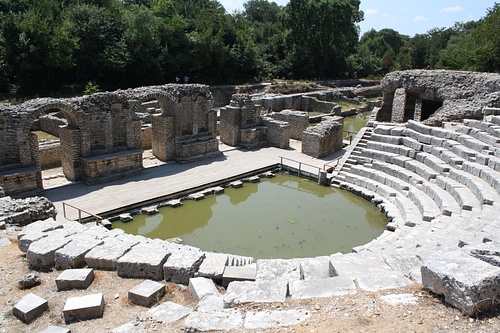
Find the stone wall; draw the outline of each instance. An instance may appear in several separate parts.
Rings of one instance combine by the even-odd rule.
[[[57,212],[53,204],[47,199],[43,197],[31,197],[24,199],[16,199],[9,197],[3,197],[0,201],[0,222],[24,226],[32,222],[56,217]]]
[[[125,175],[139,171],[142,167],[142,150],[138,150],[134,151],[129,151],[101,156],[82,158],[82,163],[84,174],[83,180],[87,183],[92,184],[123,177]]]
[[[146,125],[142,125],[141,128],[141,140],[142,144],[141,147],[143,150],[147,150],[152,149],[152,126],[148,124]]]
[[[149,147],[153,147],[153,153],[162,160],[175,160],[178,153],[180,159],[186,160],[190,158],[189,154],[197,154],[195,159],[201,159],[205,153],[209,157],[219,152],[216,137],[217,124],[216,114],[212,111],[213,101],[208,87],[203,85],[185,85],[170,84],[162,86],[142,87],[133,89],[104,92],[86,96],[64,99],[45,98],[33,99],[19,105],[0,105],[0,169],[3,173],[3,181],[9,184],[5,188],[7,193],[23,189],[41,188],[41,166],[46,164],[46,157],[52,159],[52,153],[44,150],[42,158],[36,136],[30,130],[39,129],[60,136],[60,159],[64,174],[70,180],[76,181],[80,180],[91,181],[92,177],[105,178],[114,174],[128,173],[135,168],[138,172],[142,167],[142,160],[132,162],[122,158],[127,155],[138,157],[136,151]],[[143,131],[141,120],[138,114],[147,113],[149,109],[154,115],[153,119],[162,117],[162,121],[152,121],[152,134],[147,130]],[[19,168],[36,168],[32,177],[17,177]],[[18,179],[29,184],[14,186],[10,179]],[[196,141],[196,149],[193,148],[192,140]],[[55,115],[64,115],[63,120]]]
[[[39,144],[41,169],[46,169],[53,168],[61,166],[61,146],[59,141],[51,141],[47,142],[40,142]]]
[[[267,129],[267,141],[270,146],[272,146],[283,149],[289,149],[289,144],[291,133],[291,126],[289,122],[277,120],[270,118],[266,117],[262,119],[264,125]]]
[[[341,149],[342,149],[342,125],[338,122],[328,117],[326,117],[320,124],[308,128],[303,132],[302,139],[302,153],[317,158],[321,158]]]
[[[277,120],[283,121],[289,123],[290,127],[290,133],[289,137],[296,140],[302,140],[302,133],[309,125],[309,116],[307,112],[301,111],[288,110],[284,110],[280,112],[275,112],[265,115]]]
[[[381,82],[384,101],[377,120],[402,122],[408,120],[421,121],[429,125],[438,126],[447,121],[457,121],[465,118],[482,119],[482,109],[488,107],[500,107],[500,74],[457,71],[435,70],[410,70],[408,71],[398,71],[387,74]]]

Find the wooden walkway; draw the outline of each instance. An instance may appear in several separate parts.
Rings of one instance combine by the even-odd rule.
[[[207,160],[185,164],[170,163],[145,169],[137,175],[101,184],[89,185],[78,183],[62,186],[45,190],[42,194],[54,203],[58,212],[57,220],[64,220],[63,207],[63,201],[84,211],[97,215],[106,215],[111,212],[115,213],[125,207],[143,206],[151,203],[160,198],[164,198],[190,189],[197,188],[243,175],[250,172],[279,164],[283,156],[283,163],[297,169],[298,162],[302,163],[302,170],[315,174],[319,173],[317,168],[323,169],[325,164],[343,155],[343,150],[322,159],[316,159],[301,153],[293,148],[286,150],[270,147],[252,151],[244,151],[236,149],[224,151],[222,156]],[[78,210],[66,206],[67,219],[78,220]],[[84,213],[81,217],[88,217]]]

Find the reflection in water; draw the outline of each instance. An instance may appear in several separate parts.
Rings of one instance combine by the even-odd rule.
[[[122,228],[127,232],[135,234],[139,233],[151,238],[159,238],[166,239],[176,237],[182,238],[186,244],[198,247],[204,250],[252,256],[256,258],[278,258],[311,257],[339,252],[350,252],[352,247],[367,243],[382,233],[387,222],[386,217],[369,201],[346,191],[318,185],[313,181],[286,174],[278,174],[275,178],[262,179],[260,183],[247,183],[240,189],[227,188],[225,194],[208,196],[206,199],[198,201],[184,201],[184,206],[177,208],[164,207],[160,209],[160,214],[149,216],[134,216],[134,221],[125,224],[114,222],[112,226]]]

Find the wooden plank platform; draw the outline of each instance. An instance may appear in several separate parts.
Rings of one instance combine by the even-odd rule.
[[[247,151],[235,149],[225,151],[222,156],[207,160],[186,164],[170,163],[150,168],[144,169],[140,174],[102,184],[88,185],[81,183],[72,184],[45,190],[42,194],[54,203],[58,212],[57,220],[64,220],[63,207],[63,202],[96,215],[103,215],[115,212],[126,207],[131,207],[139,203],[144,204],[151,203],[156,199],[170,196],[174,194],[239,176],[260,169],[281,163],[280,156],[284,157],[283,163],[293,168],[298,166],[298,162],[303,163],[302,170],[318,174],[316,167],[322,169],[325,164],[343,155],[343,150],[322,159],[316,159],[301,153],[293,148],[286,150],[270,147],[252,151]],[[66,212],[68,219],[74,220],[78,219],[78,210],[66,206]],[[89,215],[81,215],[85,217]]]

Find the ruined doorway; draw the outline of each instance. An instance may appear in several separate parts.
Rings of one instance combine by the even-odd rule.
[[[427,119],[433,114],[440,108],[442,107],[443,103],[443,101],[436,100],[422,99],[422,106],[421,121],[423,121]]]
[[[415,118],[415,111],[417,96],[416,94],[407,93],[405,103],[404,113],[404,117],[403,122],[407,122],[409,120],[414,120]]]

